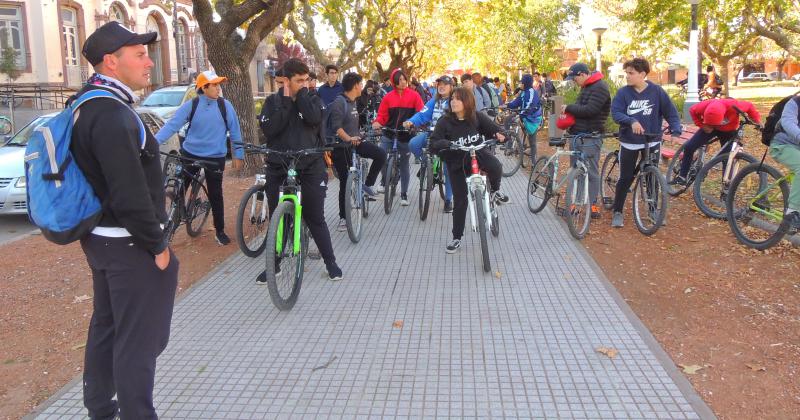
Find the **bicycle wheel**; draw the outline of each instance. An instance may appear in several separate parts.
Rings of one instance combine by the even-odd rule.
[[[668,205],[668,195],[666,181],[656,166],[646,166],[643,171],[638,174],[634,185],[633,198],[633,208],[634,222],[638,230],[643,234],[648,236],[654,234],[662,225],[666,216]]]
[[[577,239],[583,239],[588,232],[591,219],[591,201],[588,194],[589,182],[588,174],[584,168],[572,168],[567,175],[566,186],[566,197],[565,201],[566,211],[566,220],[570,233]]]
[[[499,219],[499,215],[497,211],[497,206],[490,200],[490,212],[492,224],[491,227],[491,232],[493,236],[498,237],[500,232]]]
[[[679,147],[670,161],[669,161],[665,177],[669,188],[668,193],[672,196],[678,196],[687,190],[691,185],[696,175],[697,171],[696,167],[702,165],[700,158],[700,153],[702,148],[698,149],[692,159],[692,162],[689,173],[687,173],[687,185],[668,185],[679,173],[681,163],[683,156],[683,152],[685,148],[685,143]]]
[[[362,212],[361,203],[363,196],[358,171],[350,171],[346,181],[345,200],[345,217],[348,235],[352,243],[357,243],[360,241],[362,232]]]
[[[480,234],[481,251],[482,255],[483,269],[486,273],[491,271],[491,266],[489,256],[485,209],[484,206],[485,194],[483,190],[477,189],[474,194],[473,199],[473,204],[476,209],[476,214],[479,236]]]
[[[362,201],[362,212],[364,219],[368,218],[369,212],[369,205],[370,201],[373,201],[369,197],[365,195]],[[361,171],[362,177],[369,172],[369,166],[366,161],[362,159],[361,164]]]
[[[493,148],[495,156],[502,164],[503,177],[509,177],[515,174],[519,169],[524,156],[523,151],[523,139],[514,133],[510,133],[505,142],[496,146]]]
[[[270,297],[274,305],[280,310],[290,310],[295,304],[298,298],[304,273],[304,262],[307,251],[307,233],[305,227],[301,227],[300,243],[296,252],[294,238],[295,223],[303,223],[295,218],[295,207],[293,202],[288,200],[280,203],[273,213],[269,226],[266,244],[266,258],[265,275]]]
[[[536,135],[538,133],[538,129],[537,132],[530,135],[525,131],[524,139],[526,139],[529,146],[527,150],[523,155],[530,157],[530,162],[535,162],[537,158],[538,152],[537,142]],[[521,167],[527,167],[525,163],[524,157],[521,161]],[[525,143],[523,140],[523,147]]]
[[[783,216],[788,205],[789,185],[776,168],[765,164],[753,163],[741,169],[734,178],[731,183],[726,205],[728,222],[736,238],[743,244],[759,250],[764,250],[778,243],[784,236],[789,228],[783,221]]]
[[[252,185],[241,198],[237,213],[236,230],[237,243],[242,252],[247,256],[253,258],[259,256],[264,250],[266,239],[266,233],[269,221],[268,206],[264,185]]]
[[[205,223],[208,218],[210,211],[210,203],[207,190],[203,184],[196,182],[192,182],[188,203],[186,207],[187,211],[187,220],[186,225],[187,233],[192,237],[196,237],[200,234]]]
[[[387,158],[386,170],[384,180],[385,180],[384,205],[384,210],[387,215],[392,212],[392,208],[396,187],[393,182],[393,179],[395,175],[394,173],[396,169],[395,167],[396,157],[391,155]]]
[[[716,157],[703,166],[697,174],[693,187],[693,195],[694,201],[700,211],[707,216],[716,219],[724,219],[726,216],[726,207],[725,203],[727,196],[730,183],[730,178],[726,184],[723,179],[724,172],[728,162],[730,153],[724,153]],[[738,153],[734,159],[731,174],[735,175],[740,168],[757,161],[754,157],[745,153]]]
[[[533,213],[539,213],[546,205],[552,194],[552,182],[554,174],[554,167],[548,163],[549,157],[543,156],[537,160],[530,174],[527,190],[527,201],[529,210]]]
[[[163,229],[168,243],[170,243],[174,235],[178,228],[180,221],[180,212],[179,201],[175,199],[174,191],[168,191],[165,195],[165,207],[167,215],[167,219]]]
[[[613,151],[608,153],[604,159],[601,172],[601,194],[603,206],[606,210],[611,210],[613,207],[615,197],[616,187],[620,174],[619,161],[619,151]]]
[[[428,158],[426,155],[421,162],[419,173],[419,192],[418,207],[420,220],[424,221],[427,217],[429,209],[431,192],[433,188],[433,169],[432,165],[428,163]]]
[[[0,135],[6,135],[11,134],[11,133],[13,129],[11,122],[8,118],[4,116],[0,116]]]
[[[165,178],[175,175],[175,168],[178,162],[177,158],[174,157],[178,155],[174,153],[170,153],[170,156],[164,156],[163,168],[162,170]]]
[[[436,170],[434,173],[434,184],[438,186],[439,195],[442,200],[446,200],[445,187],[445,178],[443,162],[438,158],[438,162],[436,165]]]

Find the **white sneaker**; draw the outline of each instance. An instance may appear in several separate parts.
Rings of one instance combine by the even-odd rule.
[[[461,246],[461,239],[453,239],[446,247],[446,251],[449,255],[450,254],[456,253]]]
[[[385,191],[385,187],[383,185],[379,185],[377,188],[377,193],[379,194],[383,194]]]
[[[400,202],[401,206],[409,206],[410,203],[406,194],[403,194],[402,193]]]
[[[347,230],[347,226],[346,219],[341,218],[337,226],[337,231],[339,232],[343,232]]]

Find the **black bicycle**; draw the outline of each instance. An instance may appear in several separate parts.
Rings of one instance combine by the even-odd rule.
[[[237,242],[242,252],[247,256],[253,258],[259,256],[263,251],[266,245],[266,231],[268,226],[269,218],[266,196],[266,179],[265,172],[266,164],[261,173],[256,173],[254,183],[242,196],[237,212],[236,231]],[[245,152],[262,154],[262,147],[250,144],[244,144]]]
[[[437,154],[430,152],[429,145],[422,148],[422,157],[418,174],[419,182],[419,195],[418,208],[421,221],[426,220],[429,210],[432,191],[438,187],[439,195],[443,201],[445,198],[445,178],[443,162]],[[432,127],[427,128],[428,135],[427,144],[430,140],[430,135],[432,132]]]
[[[409,133],[409,129],[401,128],[395,129],[383,127],[382,130],[392,142],[391,148],[388,152],[384,176],[385,191],[384,196],[384,210],[387,215],[392,212],[393,201],[396,194],[397,186],[400,179],[400,166],[399,168],[400,153],[398,148],[399,136],[402,133]]]
[[[182,223],[186,225],[187,234],[191,237],[197,237],[201,232],[210,212],[210,203],[207,189],[204,184],[205,178],[205,172],[216,166],[215,162],[198,159],[189,158],[175,154],[160,153],[172,162],[167,167],[171,168],[171,172],[167,174],[165,184],[167,220],[164,227],[164,231],[169,243]]]
[[[536,158],[537,150],[535,135],[530,136],[525,129],[521,114],[528,110],[523,109],[519,110],[500,107],[495,121],[505,130],[506,138],[505,142],[494,147],[491,150],[501,163],[504,177],[509,177],[513,175],[522,167],[526,167],[525,158],[530,157],[530,162],[535,162]]]

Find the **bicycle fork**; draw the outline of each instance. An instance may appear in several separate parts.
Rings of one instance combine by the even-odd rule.
[[[484,196],[483,204],[484,210],[484,214],[486,218],[486,226],[490,231],[492,227],[492,216],[489,202],[490,198],[487,186],[487,176],[481,175],[475,151],[470,151],[471,163],[471,175],[467,180],[469,187],[468,205],[471,221],[471,228],[473,232],[478,232],[477,217],[477,211],[473,203],[476,197],[480,194]]]
[[[295,222],[293,226],[293,247],[292,251],[293,255],[299,254],[301,247],[300,239],[301,235],[302,214],[301,193],[284,195],[283,191],[280,190],[278,202],[279,204],[285,201],[290,201],[294,203],[294,209],[295,213],[294,218]],[[284,225],[285,221],[282,217],[279,222],[278,229],[276,233],[276,251],[279,255],[283,253],[284,241]]]

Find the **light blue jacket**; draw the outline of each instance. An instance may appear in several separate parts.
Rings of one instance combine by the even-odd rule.
[[[433,127],[439,119],[449,107],[449,99],[442,98],[437,102],[435,98],[428,101],[422,109],[411,117],[408,121],[410,121],[417,127],[430,123],[431,127]]]
[[[800,96],[795,96],[793,99],[786,102],[779,123],[781,130],[777,130],[771,142],[771,145],[783,144],[787,144],[796,146],[800,146]]]
[[[233,149],[233,157],[237,159],[244,159],[244,154],[241,131],[237,115],[232,105],[228,100],[224,100],[226,111],[227,127],[226,127],[218,105],[215,99],[211,99],[204,95],[200,95],[198,105],[189,131],[183,143],[182,148],[193,155],[212,158],[224,157],[227,153],[227,135],[229,131]],[[158,143],[164,143],[184,126],[188,121],[191,111],[192,101],[187,101],[178,108],[173,116],[159,131],[155,136]]]

